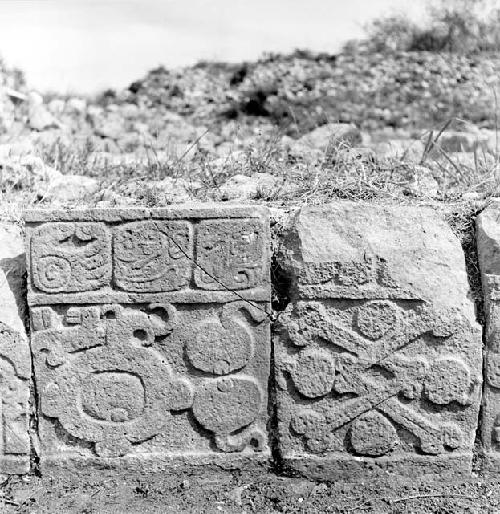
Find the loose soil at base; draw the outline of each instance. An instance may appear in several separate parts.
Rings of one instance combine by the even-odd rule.
[[[325,512],[340,513],[500,513],[500,480],[471,479],[449,483],[437,481],[427,482],[397,478],[382,482],[372,481],[361,483],[324,483],[306,480],[302,478],[288,478],[272,475],[216,474],[209,476],[173,476],[164,475],[155,478],[131,479],[115,478],[90,480],[84,484],[69,480],[52,480],[33,477],[18,478],[13,476],[3,482],[0,503],[1,514],[40,513],[107,513],[176,513],[180,512],[213,513],[272,513],[276,512],[305,513]]]

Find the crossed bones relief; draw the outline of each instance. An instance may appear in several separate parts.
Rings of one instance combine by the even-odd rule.
[[[338,401],[321,414],[310,407],[300,405],[292,414],[291,425],[294,432],[305,437],[307,447],[314,452],[327,451],[329,435],[369,412],[379,412],[415,436],[422,453],[436,455],[447,449],[456,450],[464,444],[462,431],[456,423],[445,422],[437,426],[401,402],[398,397],[411,400],[423,397],[433,403],[442,406],[455,402],[463,407],[472,403],[481,382],[480,378],[472,377],[470,370],[460,357],[448,354],[439,357],[431,363],[423,356],[407,357],[396,353],[426,333],[438,338],[449,338],[465,323],[454,311],[435,313],[423,304],[412,310],[406,311],[385,300],[376,300],[364,304],[358,308],[353,321],[357,331],[333,322],[324,304],[316,302],[304,302],[297,304],[293,318],[289,314],[285,322],[290,340],[294,346],[304,348],[296,356],[287,355],[280,366],[289,374],[296,389],[302,396],[312,400],[320,400],[334,391],[339,394],[350,394],[350,399]],[[329,350],[310,346],[315,339],[326,342],[338,350],[334,357]],[[390,378],[384,378],[369,372],[375,368],[382,368]]]

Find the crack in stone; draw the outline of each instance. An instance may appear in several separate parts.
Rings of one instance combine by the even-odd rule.
[[[229,288],[209,272],[202,266],[191,257],[185,251],[171,236],[166,233],[163,233],[179,250],[184,256],[203,272],[209,276],[213,280],[227,291],[233,294],[242,301],[259,310],[265,314],[272,322],[274,318],[273,314],[269,314],[266,310],[262,308],[257,304],[253,303],[246,299],[236,291]]]

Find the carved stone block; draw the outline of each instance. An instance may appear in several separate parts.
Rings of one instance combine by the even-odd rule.
[[[31,362],[28,342],[24,326],[24,310],[25,294],[24,287],[25,259],[23,241],[19,227],[1,222],[0,227],[0,474],[22,474],[30,471],[30,439],[28,430],[29,422],[29,382],[31,371]]]
[[[477,220],[477,242],[483,289],[486,320],[486,338],[484,376],[485,380],[481,426],[481,436],[486,458],[484,459],[485,471],[500,472],[500,340],[499,336],[500,320],[500,203],[496,202],[491,205],[481,213]]]
[[[409,475],[470,473],[481,391],[481,332],[475,320],[473,305],[468,299],[468,284],[460,245],[447,226],[429,210],[338,202],[326,207],[301,209],[285,239],[286,266],[292,278],[292,301],[280,318],[281,325],[276,341],[275,350],[280,452],[286,467],[311,476],[332,479],[358,479],[377,472]]]
[[[74,212],[69,216],[61,213],[33,212],[29,216],[28,235],[31,245],[30,295],[32,331],[31,343],[39,402],[41,454],[42,467],[60,467],[79,462],[112,465],[134,468],[139,461],[142,469],[202,464],[229,464],[239,466],[246,462],[265,462],[269,456],[267,437],[267,387],[270,355],[268,254],[269,236],[267,213],[262,209],[213,208]],[[64,231],[66,224],[81,228],[86,225],[100,226],[112,244],[101,249],[109,254],[93,260],[109,263],[108,283],[83,291],[40,290],[34,273],[41,268],[34,260],[39,254],[33,250],[43,229],[50,234],[52,226]],[[210,227],[214,227],[214,243],[220,236],[218,229],[222,226],[245,238],[248,231],[259,243],[257,250],[253,238],[248,249],[235,243],[228,251],[238,259],[226,262],[232,279],[242,270],[259,269],[236,294],[228,289],[208,290],[199,286],[195,278],[200,270],[195,255],[210,268],[210,261],[194,250],[196,244],[208,245],[211,236]],[[76,243],[65,255],[76,270],[81,245]],[[215,282],[219,280],[217,265],[213,266]]]

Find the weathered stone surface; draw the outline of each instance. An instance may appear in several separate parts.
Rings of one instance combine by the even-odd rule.
[[[485,383],[483,395],[483,404],[481,426],[481,433],[482,441],[485,452],[485,469],[500,471],[500,345],[498,328],[500,321],[500,204],[495,202],[483,211],[477,219],[477,243],[485,304],[486,322],[486,338],[484,376]]]
[[[31,369],[29,348],[24,326],[25,309],[24,305],[25,291],[24,275],[25,271],[25,261],[23,240],[19,227],[11,224],[1,223],[0,228],[0,393],[0,473],[15,474],[28,473],[30,465],[30,441],[28,432],[29,410],[29,382]]]
[[[39,290],[47,293],[60,292],[77,292],[97,289],[109,283],[111,276],[111,234],[107,227],[99,223],[80,223],[54,223],[34,228],[30,241],[33,285]]]
[[[219,206],[203,208],[115,210],[29,213],[27,226],[30,268],[32,344],[38,400],[42,467],[52,469],[81,463],[143,469],[154,469],[194,464],[241,465],[246,462],[265,462],[269,456],[266,429],[270,347],[269,324],[269,233],[267,212],[263,209],[227,208]],[[63,259],[59,266],[46,259]]]
[[[193,245],[192,226],[186,221],[165,222],[161,221],[140,221],[122,225],[116,232],[114,242],[114,276],[117,287],[121,289],[133,291],[162,291],[177,290],[188,286],[191,278],[191,270],[193,258],[192,245]]]
[[[284,242],[285,264],[292,277],[292,301],[281,317],[275,348],[279,435],[279,449],[286,467],[305,474],[328,479],[358,479],[377,472],[392,472],[408,475],[470,473],[481,391],[481,332],[475,320],[473,304],[468,300],[468,285],[463,256],[459,243],[444,222],[428,209],[340,202],[328,206],[304,208],[298,213]]]

